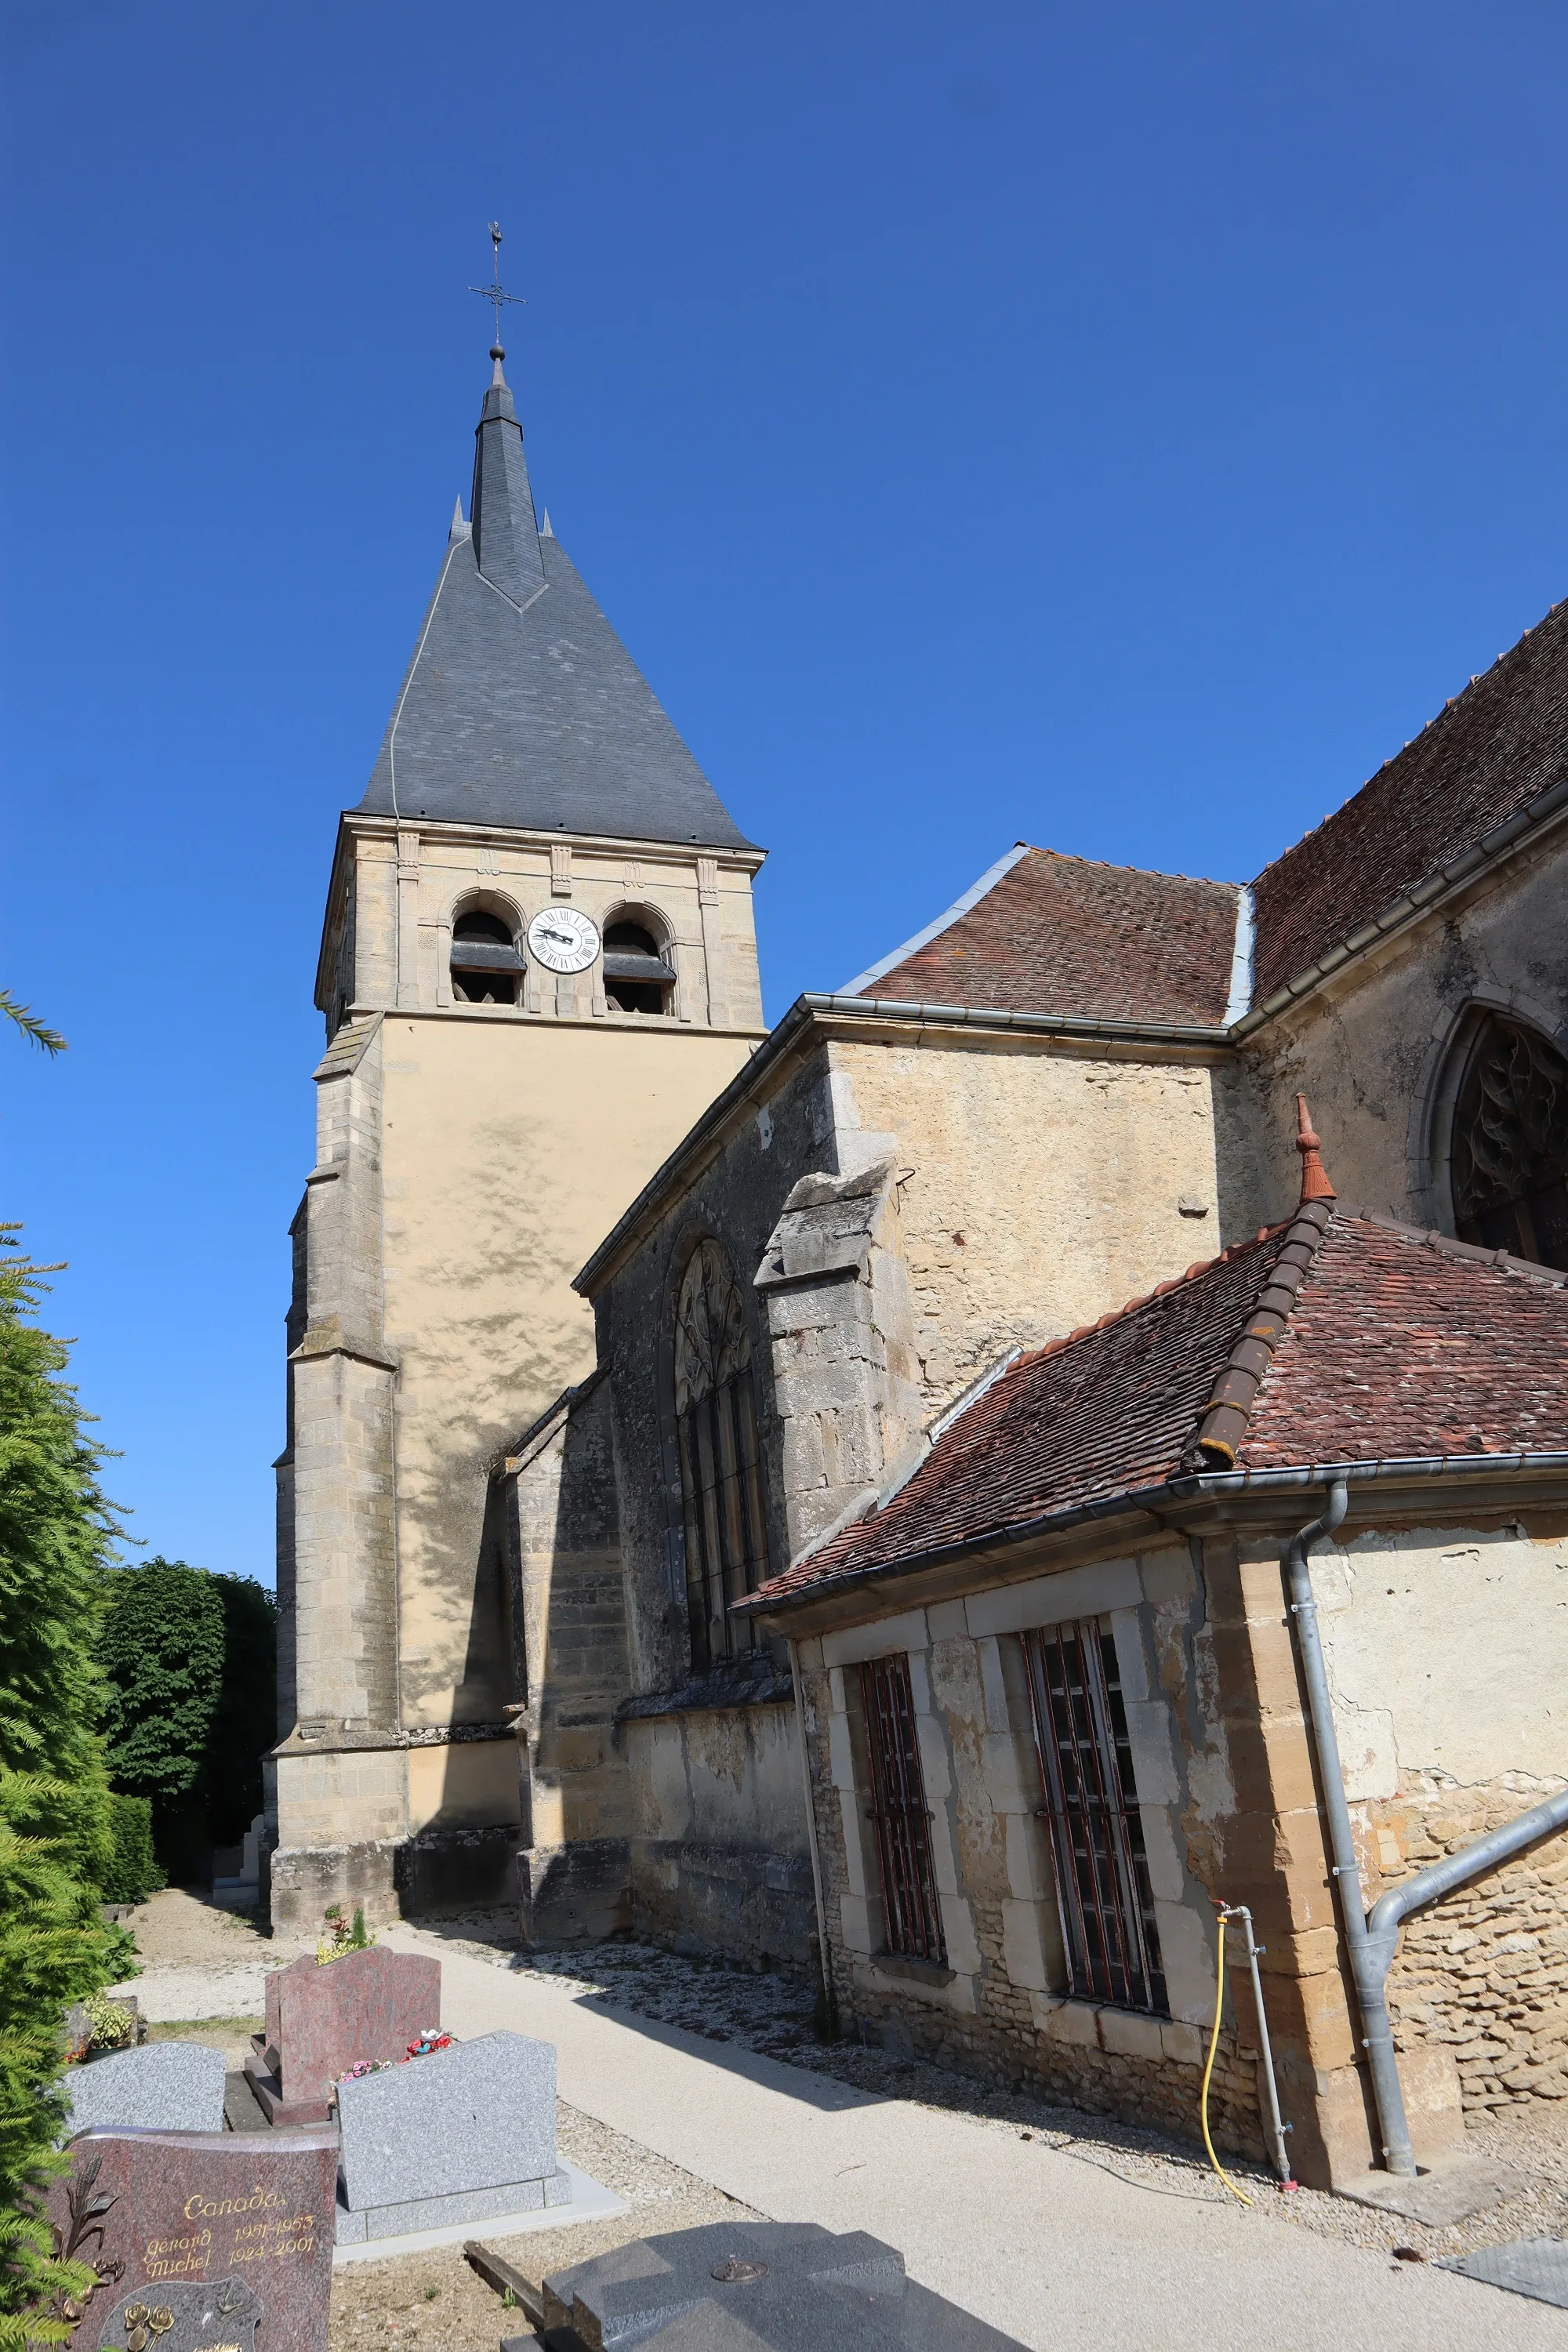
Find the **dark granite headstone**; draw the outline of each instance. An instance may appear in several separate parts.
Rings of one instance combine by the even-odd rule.
[[[773,2352],[1025,2352],[1017,2342],[908,2278],[900,2253],[863,2232],[837,2236],[816,2224],[718,2225],[649,2238],[585,2262],[544,2282],[544,2339],[568,2352],[591,2346],[600,2352],[635,2346],[665,2352],[756,2352],[763,2346]]]
[[[229,2294],[237,2325],[190,2337],[190,2347],[238,2345],[244,2352],[326,2352],[338,2149],[333,2129],[297,2130],[247,2136],[96,2127],[70,2142],[71,2170],[51,2185],[47,2206],[58,2252],[96,2270],[100,2282],[69,2340],[76,2352],[129,2344],[139,2326],[156,2352],[184,2352],[186,2312],[237,2280],[247,2297]],[[172,2315],[167,2327],[139,2320],[121,2326],[128,2305]]]
[[[266,2027],[245,2067],[258,2100],[270,2121],[280,2125],[325,2121],[338,2079],[358,2063],[402,2061],[410,2043],[439,2021],[440,1964],[437,1958],[372,1947],[323,1964],[308,1956],[269,1974],[266,1983]]]

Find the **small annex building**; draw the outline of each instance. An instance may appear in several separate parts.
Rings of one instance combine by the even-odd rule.
[[[841,2008],[1006,2083],[1024,2075],[1077,2101],[1190,2132],[1213,2005],[1215,1906],[1247,1906],[1264,1946],[1268,2017],[1295,2163],[1308,2179],[1354,2177],[1380,2141],[1357,2062],[1360,2025],[1340,1934],[1285,1555],[1336,1477],[1343,1484],[1343,1523],[1310,1573],[1364,1907],[1415,1870],[1515,1816],[1563,1781],[1568,1622],[1561,1538],[1568,1497],[1568,1276],[1336,1204],[1321,1176],[1296,1214],[1048,1349],[1020,1355],[956,1414],[871,1510],[740,1604],[791,1641],[801,1688],[827,1964]],[[1502,1882],[1411,1922],[1388,1985],[1416,2155],[1456,2143],[1462,2104],[1568,2095],[1568,1853],[1541,1839]],[[1263,2155],[1255,2023],[1240,1999],[1214,2098],[1237,2140]]]

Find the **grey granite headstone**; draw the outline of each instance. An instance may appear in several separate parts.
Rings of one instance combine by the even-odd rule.
[[[901,2254],[863,2232],[837,2236],[816,2224],[721,2224],[654,2237],[590,2260],[544,2281],[544,2334],[548,2341],[615,2352],[656,2337],[661,2347],[693,2347],[693,2352],[1024,2352],[1023,2346],[907,2277]]]
[[[65,2129],[68,2137],[93,2126],[132,2126],[163,2130],[217,2131],[223,2128],[226,2064],[222,2053],[195,2044],[169,2042],[147,2045],[114,2053],[69,2070],[65,2080],[70,2105]]]
[[[255,2352],[255,2332],[264,2306],[245,2281],[233,2277],[211,2282],[177,2282],[141,2287],[121,2297],[94,2340],[102,2352],[213,2352],[220,2345],[236,2352]]]
[[[337,2238],[340,2244],[501,2217],[570,2201],[570,2178],[558,2167],[555,2145],[555,2052],[553,2046],[504,2031],[338,2085],[338,2107],[342,2146]]]

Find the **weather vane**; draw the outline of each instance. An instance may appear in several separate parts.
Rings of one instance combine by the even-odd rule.
[[[505,353],[500,342],[500,311],[502,304],[522,304],[526,299],[510,294],[502,289],[500,279],[500,249],[503,235],[498,223],[493,221],[488,226],[492,243],[493,268],[493,281],[491,285],[468,288],[493,305],[495,320],[494,341],[490,354],[495,361],[504,359]]]

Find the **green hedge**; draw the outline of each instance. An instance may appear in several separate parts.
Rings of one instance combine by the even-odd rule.
[[[110,1858],[100,1876],[99,1890],[103,1902],[120,1905],[138,1905],[168,1882],[154,1854],[151,1800],[114,1792],[110,1798],[110,1827],[112,1843]]]

